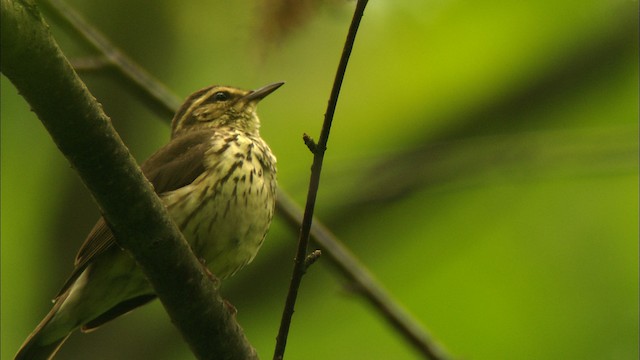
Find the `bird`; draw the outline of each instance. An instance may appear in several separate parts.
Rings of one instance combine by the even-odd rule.
[[[171,137],[169,142],[154,153],[141,165],[142,172],[151,183],[195,254],[216,278],[222,280],[233,275],[255,257],[265,238],[274,214],[277,184],[276,158],[259,133],[260,123],[256,108],[260,101],[285,83],[277,82],[255,90],[243,90],[235,87],[215,85],[198,90],[189,96],[174,115],[171,125]],[[100,218],[88,235],[77,254],[73,271],[56,296],[51,310],[27,338],[15,356],[15,360],[31,360],[52,359],[70,334],[79,328],[84,332],[92,331],[107,322],[153,300],[156,296],[146,278],[131,256],[117,245],[117,241],[104,218]]]

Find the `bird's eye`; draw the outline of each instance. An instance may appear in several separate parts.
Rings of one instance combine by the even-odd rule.
[[[229,93],[222,91],[218,92],[216,92],[212,97],[213,100],[216,101],[225,101],[229,99]]]

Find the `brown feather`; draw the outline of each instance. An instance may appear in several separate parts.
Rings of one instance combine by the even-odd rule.
[[[208,140],[215,132],[209,129],[184,133],[157,151],[141,165],[142,171],[154,187],[156,193],[160,194],[177,189],[190,184],[204,171],[204,158],[205,152],[208,147]],[[115,239],[105,220],[101,216],[77,253],[74,269],[62,287],[56,297],[57,298],[70,288],[74,282],[82,273],[94,258],[98,256],[116,244]]]
[[[43,334],[41,330],[48,324],[57,312],[64,300],[65,294],[56,302],[50,311],[29,336],[25,341],[15,356],[14,360],[47,360],[52,359],[69,335],[66,336],[51,343],[43,345],[41,341]]]
[[[130,311],[147,303],[156,298],[156,294],[151,294],[149,295],[144,295],[123,301],[114,307],[82,326],[81,329],[84,332],[90,332],[94,330],[105,323],[114,319]]]

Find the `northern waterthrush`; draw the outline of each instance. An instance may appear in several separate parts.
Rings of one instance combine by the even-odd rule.
[[[232,275],[253,259],[264,240],[274,212],[276,191],[276,159],[259,134],[260,121],[256,113],[257,103],[284,83],[275,83],[252,92],[224,86],[212,86],[198,91],[189,96],[173,118],[171,140],[141,165],[142,171],[152,184],[195,253],[216,277],[223,279]],[[27,339],[17,354],[15,359],[50,359],[66,339],[77,328],[89,331],[155,298],[154,291],[132,258],[121,249],[105,221],[101,217],[78,252],[73,272],[56,297],[53,308]]]

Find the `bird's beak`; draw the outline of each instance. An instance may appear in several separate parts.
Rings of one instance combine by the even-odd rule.
[[[241,99],[247,102],[256,102],[261,100],[265,97],[273,92],[285,83],[283,82],[277,82],[263,87],[259,89],[250,92]]]

